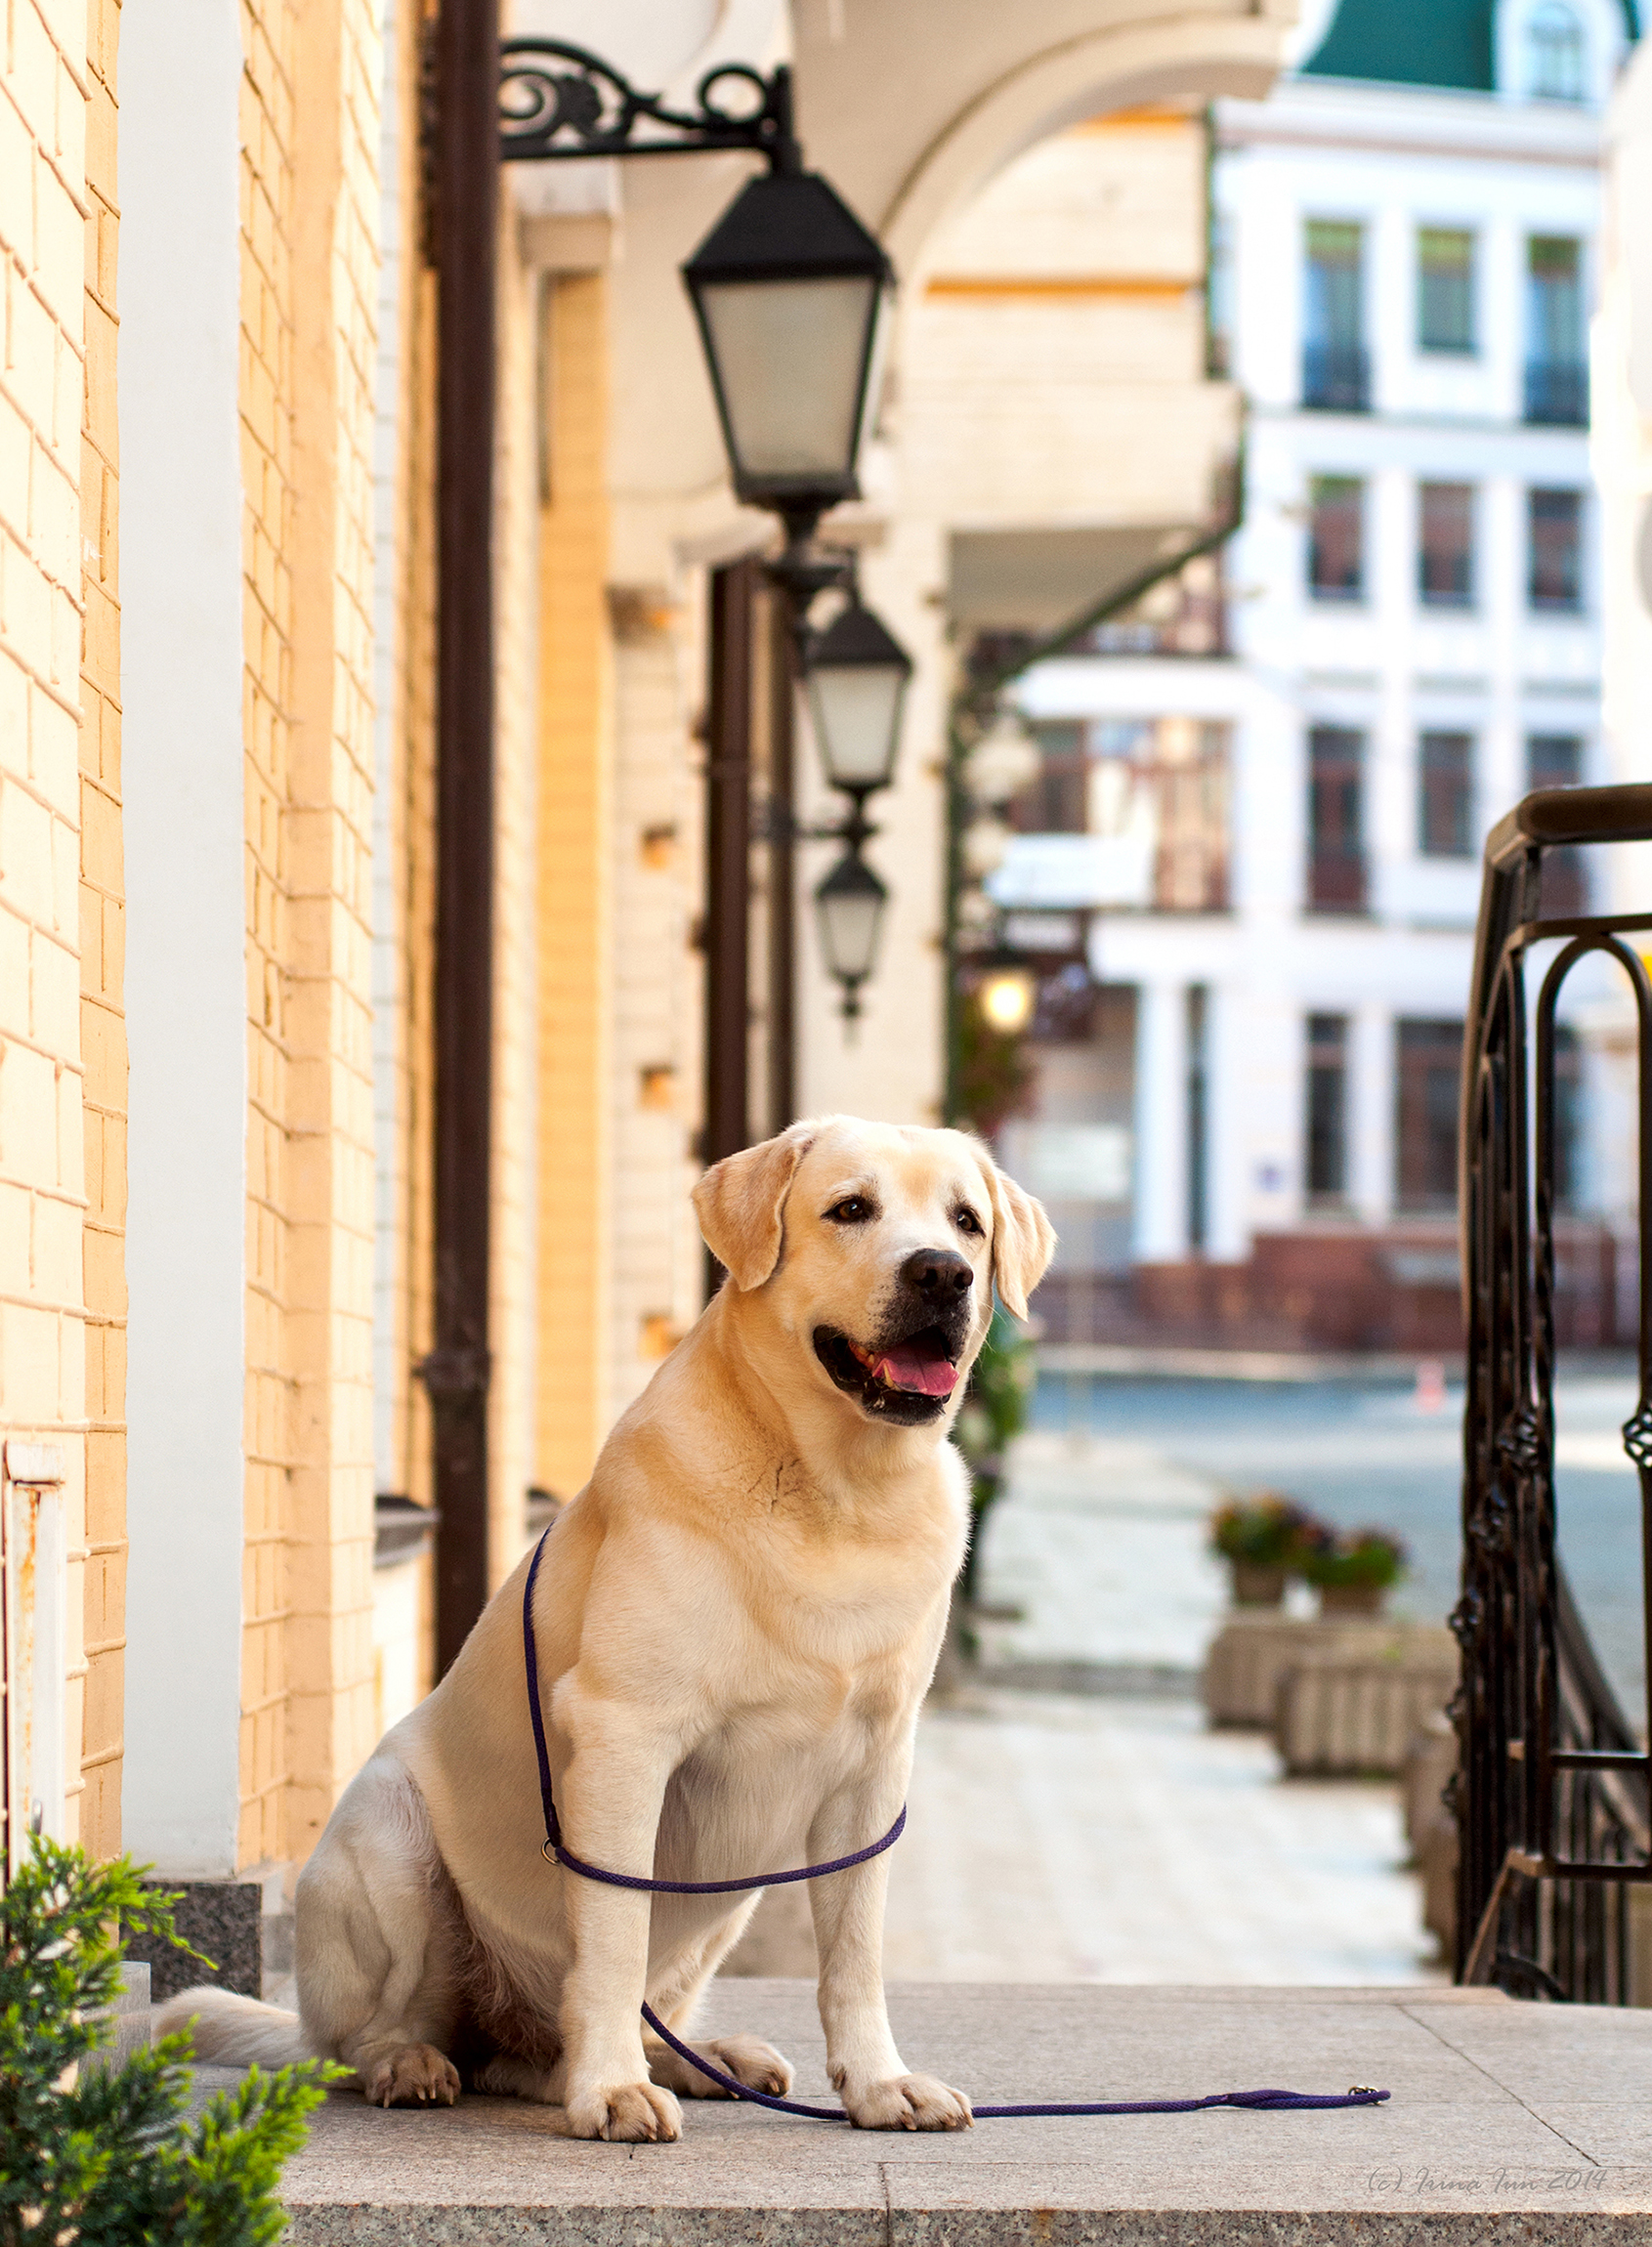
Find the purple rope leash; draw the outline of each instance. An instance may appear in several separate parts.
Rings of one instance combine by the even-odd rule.
[[[660,1881],[612,1872],[589,1864],[572,1853],[564,1843],[556,1807],[540,1696],[532,1595],[549,1527],[534,1548],[525,1588],[523,1617],[525,1666],[546,1837],[541,1853],[583,1878],[631,1890],[686,1894],[731,1893],[824,1877],[868,1861],[892,1846],[906,1828],[906,1806],[880,1841],[853,1853],[824,1864],[746,1879],[699,1883]],[[1314,2095],[1268,2088],[1180,2099],[971,2105],[975,2119],[1191,2113],[1223,2106],[1266,2110],[1332,2109],[1377,2104],[1390,2099],[1389,2091],[1358,2085],[1343,2095]],[[756,2091],[712,2064],[676,2037],[645,2001],[641,2009],[644,2020],[674,2053],[736,2099],[803,2118],[844,2123],[851,2119],[842,2109],[811,2105]]]

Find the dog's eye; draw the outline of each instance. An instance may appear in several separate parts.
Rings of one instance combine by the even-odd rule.
[[[828,1209],[826,1214],[829,1220],[843,1224],[860,1224],[870,1220],[876,1213],[872,1205],[867,1198],[860,1196],[850,1196]]]
[[[974,1237],[984,1237],[984,1227],[973,1209],[966,1206],[959,1208],[955,1216],[955,1222],[961,1232]]]

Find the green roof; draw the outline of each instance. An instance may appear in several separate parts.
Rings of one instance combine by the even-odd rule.
[[[1323,41],[1303,67],[1303,74],[1487,92],[1494,91],[1493,0],[1341,0]],[[1636,0],[1622,0],[1627,35],[1632,42],[1638,35]]]

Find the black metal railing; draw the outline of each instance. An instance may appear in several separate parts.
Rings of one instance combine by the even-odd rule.
[[[1588,419],[1588,370],[1585,363],[1563,360],[1536,360],[1526,361],[1524,384],[1524,420],[1529,424],[1586,427]]]
[[[1592,1649],[1556,1555],[1553,1412],[1556,1169],[1556,1009],[1564,982],[1583,958],[1603,954],[1628,975],[1637,1024],[1639,1113],[1638,1403],[1623,1433],[1626,1452],[1640,1471],[1647,1650],[1652,1651],[1652,981],[1630,934],[1652,929],[1652,913],[1539,918],[1544,854],[1613,841],[1652,839],[1652,785],[1549,790],[1529,796],[1488,837],[1462,1084],[1461,1222],[1468,1326],[1461,1596],[1452,1619],[1463,1655],[1460,1696],[1458,1979],[1495,1983],[1520,1996],[1626,2004],[1631,1989],[1629,1886],[1652,1881],[1647,1711],[1626,1716]],[[1529,1009],[1525,968],[1534,945],[1560,942]]]
[[[1302,402],[1305,408],[1366,412],[1370,405],[1370,357],[1364,345],[1308,343],[1303,347],[1302,373]]]

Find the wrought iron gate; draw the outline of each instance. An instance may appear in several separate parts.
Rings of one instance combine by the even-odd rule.
[[[1648,1710],[1624,1713],[1590,1644],[1555,1553],[1553,1400],[1556,1169],[1556,1006],[1564,982],[1582,958],[1601,953],[1620,963],[1632,990],[1638,1048],[1638,1405],[1624,1430],[1625,1449],[1640,1472],[1644,1639],[1652,1654],[1652,981],[1631,936],[1652,929],[1652,914],[1541,918],[1545,853],[1612,841],[1652,840],[1652,785],[1545,791],[1527,797],[1488,837],[1463,1069],[1460,1201],[1468,1335],[1461,1597],[1452,1620],[1463,1653],[1460,1699],[1458,1979],[1495,1982],[1518,1995],[1626,2004],[1631,1991],[1630,1887],[1652,1882],[1652,1763]],[[1544,975],[1529,1020],[1526,965],[1534,945],[1558,938],[1562,948]]]

